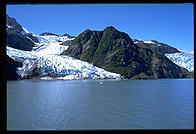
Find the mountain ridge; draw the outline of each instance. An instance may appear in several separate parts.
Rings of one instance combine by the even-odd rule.
[[[31,74],[25,74],[23,78],[31,78],[35,76],[39,79],[39,76],[46,76],[43,73],[57,77],[63,75],[59,72],[54,70],[59,69],[67,70],[66,76],[64,75],[65,79],[92,78],[120,78],[115,75],[110,75],[107,71],[123,75],[124,78],[133,79],[146,79],[169,78],[183,78],[190,77],[189,71],[188,73],[186,69],[181,68],[176,65],[163,54],[167,53],[171,53],[178,52],[178,50],[164,43],[160,43],[156,40],[148,41],[140,41],[140,44],[134,42],[138,41],[140,40],[132,40],[127,33],[119,31],[115,28],[111,26],[106,27],[103,31],[99,31],[87,29],[76,37],[72,36],[68,34],[59,35],[48,32],[45,32],[40,35],[36,35],[30,32],[20,25],[16,20],[11,18],[11,24],[7,25],[6,29],[7,33],[7,54],[7,59],[8,64],[16,70],[17,68],[23,69],[18,72],[28,72]],[[88,68],[91,73],[81,73],[81,68],[77,69],[76,63],[73,71],[68,71],[71,66],[67,66],[66,64],[60,62],[74,62],[86,65],[86,62],[79,62],[79,59],[83,61],[86,61],[91,64],[106,70],[106,74],[103,70],[100,74],[99,69]],[[71,61],[72,58],[64,57],[64,55],[68,52],[68,56],[76,57],[77,60]],[[18,78],[18,73],[12,72],[14,77]],[[14,36],[12,41],[9,37],[11,32]],[[43,55],[43,59],[38,57],[32,55]],[[48,56],[55,59],[55,62],[53,63]],[[34,62],[39,63],[42,65],[39,65],[33,66]],[[62,65],[64,68],[58,68],[60,67],[54,64]],[[51,68],[49,72],[46,72],[43,70]],[[48,62],[52,62],[52,65],[48,66]],[[17,42],[19,38],[23,42]],[[11,58],[17,62],[13,62],[10,58]],[[23,63],[23,67],[19,66]],[[87,69],[87,65],[83,67]],[[26,70],[26,67],[31,70]],[[15,48],[15,49],[8,48],[10,47]],[[33,70],[38,70],[36,71],[30,72]],[[47,65],[44,67],[43,69],[43,65]],[[23,73],[19,73],[20,76]],[[10,79],[12,77],[9,75]],[[52,67],[56,66],[55,68]]]
[[[124,77],[130,79],[146,79],[169,78],[180,78],[191,77],[187,70],[180,67],[169,60],[164,54],[168,51],[178,52],[178,50],[165,44],[163,45],[167,47],[162,50],[158,51],[157,50],[158,47],[145,47],[142,43],[142,46],[134,43],[128,34],[119,31],[112,26],[108,26],[102,31],[97,31],[88,29],[83,32],[77,37],[75,38],[69,48],[60,55],[66,55],[74,57],[81,60],[86,61],[94,65],[102,68],[109,71],[121,74]]]
[[[132,40],[134,41],[134,43],[141,47],[146,48],[150,48],[150,49],[158,51],[164,54],[169,53],[167,54],[172,53],[176,53],[180,52],[180,51],[173,47],[164,43],[161,43],[155,40],[144,41],[136,39]]]

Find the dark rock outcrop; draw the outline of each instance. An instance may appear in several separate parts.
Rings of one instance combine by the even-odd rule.
[[[68,38],[75,38],[75,37],[68,34],[64,34],[61,36],[68,36]]]
[[[9,17],[7,14],[6,16],[6,23],[9,27],[10,26],[17,31],[21,33],[23,30],[21,25],[17,22],[15,18]]]
[[[6,38],[6,42],[7,46],[9,46],[17,49],[29,51],[30,49],[31,51],[34,45],[35,47],[35,44],[29,39],[25,36],[21,34],[22,33],[16,31],[16,30],[11,29],[7,29],[6,32],[7,35],[6,36],[7,40]]]
[[[11,58],[7,55],[6,56],[6,61],[7,75],[7,80],[16,80],[20,79],[20,76],[16,73],[17,67],[22,67],[22,63],[16,61]]]

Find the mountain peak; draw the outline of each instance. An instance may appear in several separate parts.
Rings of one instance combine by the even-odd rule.
[[[107,26],[104,30],[104,31],[109,30],[114,30],[112,31],[117,30],[112,26]]]
[[[21,32],[23,31],[23,29],[21,25],[17,22],[15,18],[9,17],[7,14],[6,16],[6,23],[8,27],[11,27],[15,29],[16,31]]]
[[[160,43],[156,40],[150,40],[155,43]]]
[[[59,35],[51,33],[52,32],[43,32],[45,33],[41,33],[40,36],[44,36],[49,35],[59,36]]]
[[[112,26],[108,26],[102,31],[92,31],[88,29],[75,38],[70,47],[60,55],[65,55],[69,56],[91,63],[95,66],[100,67],[108,71],[113,72],[120,74],[125,78],[132,79],[143,79],[172,78],[176,78],[189,77],[189,72],[178,66],[168,59],[164,54],[170,52],[174,52],[178,51],[174,48],[169,47],[165,45],[159,44],[155,40],[139,42],[135,44],[134,43],[127,33],[119,31]],[[139,41],[138,39],[134,41]]]
[[[61,35],[63,36],[67,36],[69,38],[73,38],[75,37],[68,34],[64,33],[66,34]]]
[[[88,29],[87,29],[83,32],[85,33],[92,32],[92,30]]]

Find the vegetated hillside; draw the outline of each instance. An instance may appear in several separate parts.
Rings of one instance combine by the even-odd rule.
[[[133,79],[146,79],[167,78],[181,78],[190,77],[190,73],[185,69],[178,66],[171,61],[166,57],[165,58],[164,52],[157,51],[156,49],[152,49],[148,47],[141,47],[140,45],[136,45],[129,36],[128,34],[119,31],[113,27],[109,26],[102,31],[92,31],[88,29],[83,32],[77,37],[73,41],[71,45],[67,50],[62,53],[62,55],[66,55],[74,57],[81,60],[86,61],[94,65],[102,68],[108,71],[117,73],[121,74],[124,78]]]

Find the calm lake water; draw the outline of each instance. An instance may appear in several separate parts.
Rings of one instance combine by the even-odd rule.
[[[7,129],[10,130],[90,130],[103,130],[108,129],[112,130],[119,129],[194,129],[194,79],[162,79],[160,80],[74,80],[70,81],[54,80],[48,81],[32,80],[10,81],[7,82]]]

